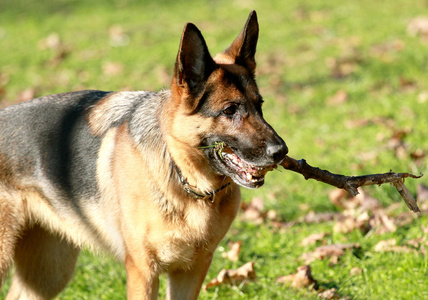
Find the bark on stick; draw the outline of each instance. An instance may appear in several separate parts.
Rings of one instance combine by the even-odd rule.
[[[286,169],[299,173],[304,176],[305,179],[314,179],[345,190],[353,196],[355,196],[359,193],[357,189],[362,186],[369,185],[379,185],[387,183],[393,184],[396,188],[409,208],[410,209],[415,212],[421,212],[415,200],[412,196],[404,184],[404,178],[419,178],[423,176],[422,173],[418,176],[408,173],[395,173],[391,171],[387,173],[379,174],[372,174],[360,176],[347,176],[339,174],[335,174],[319,168],[310,166],[304,159],[297,160],[287,156],[281,164]]]

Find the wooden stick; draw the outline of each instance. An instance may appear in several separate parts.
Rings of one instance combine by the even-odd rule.
[[[314,179],[345,190],[353,196],[355,196],[359,193],[357,189],[362,186],[369,185],[380,185],[386,183],[390,183],[394,185],[409,208],[410,209],[415,212],[421,212],[415,200],[412,196],[404,184],[404,179],[409,177],[412,178],[420,178],[424,175],[422,173],[418,176],[408,173],[395,173],[391,171],[387,173],[379,174],[372,174],[360,176],[347,176],[339,174],[335,174],[319,168],[310,166],[304,159],[296,160],[288,156],[284,160],[281,164],[285,169],[293,171],[302,174],[306,180],[310,179]]]

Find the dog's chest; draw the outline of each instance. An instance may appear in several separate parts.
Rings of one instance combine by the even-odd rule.
[[[164,268],[168,269],[177,267],[182,268],[194,261],[196,257],[202,254],[206,251],[211,251],[217,243],[217,234],[213,227],[217,220],[217,214],[209,209],[204,210],[193,208],[188,208],[183,216],[165,222],[159,229],[162,232],[152,231],[156,236],[151,235],[150,240],[156,241],[156,252],[157,260],[160,261]]]

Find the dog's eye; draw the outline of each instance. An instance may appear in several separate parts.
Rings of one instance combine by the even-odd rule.
[[[223,114],[228,115],[226,116],[231,116],[235,114],[238,108],[238,105],[237,104],[233,104],[227,107],[223,110]]]

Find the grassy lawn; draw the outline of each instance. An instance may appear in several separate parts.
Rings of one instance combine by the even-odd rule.
[[[334,172],[351,175],[386,172],[391,169],[396,172],[427,173],[422,179],[405,181],[409,189],[416,196],[418,184],[428,185],[428,27],[423,35],[408,28],[415,16],[428,16],[428,2],[423,0],[370,1],[320,1],[279,0],[267,1],[162,1],[102,0],[89,1],[59,0],[55,1],[1,0],[0,5],[0,108],[30,97],[83,89],[120,90],[158,90],[169,85],[182,30],[186,22],[193,22],[202,30],[212,54],[223,51],[241,30],[251,9],[258,11],[260,34],[257,57],[259,86],[265,99],[264,112],[267,119],[287,143],[291,156],[297,159],[304,158],[311,164]],[[355,248],[348,250],[334,263],[328,259],[311,261],[312,274],[322,290],[336,289],[337,298],[354,299],[428,299],[428,257],[425,250],[428,225],[426,212],[403,224],[397,220],[408,211],[397,192],[388,185],[366,188],[365,192],[389,209],[385,217],[395,225],[384,228],[371,222],[372,229],[338,230],[338,217],[328,221],[313,223],[301,221],[309,212],[342,215],[344,210],[331,202],[328,197],[333,188],[314,181],[306,181],[299,175],[284,171],[268,174],[265,186],[258,190],[243,190],[243,201],[248,204],[257,197],[263,200],[264,210],[276,212],[276,220],[263,219],[257,222],[248,220],[242,210],[216,253],[206,281],[216,277],[222,268],[233,269],[253,260],[258,281],[232,286],[220,286],[201,292],[200,299],[318,299],[317,292],[304,288],[297,289],[275,282],[279,276],[295,273],[298,267],[305,264],[299,257],[321,245],[358,244]],[[79,259],[74,279],[58,298],[63,299],[124,299],[126,294],[126,275],[123,267],[108,256],[96,256],[84,251]],[[232,262],[222,257],[230,242],[243,242],[238,261]],[[314,245],[302,245],[302,240],[313,233],[327,233],[326,237]],[[378,243],[385,240],[396,240],[396,246],[386,251],[376,251]],[[368,210],[367,215],[375,223],[375,211]],[[0,294],[0,299],[6,296],[8,281]],[[165,284],[163,280],[161,291],[163,297]]]

